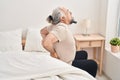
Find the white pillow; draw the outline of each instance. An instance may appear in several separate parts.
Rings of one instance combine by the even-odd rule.
[[[42,44],[42,38],[40,33],[40,29],[38,28],[39,29],[35,28],[37,29],[31,28],[29,28],[27,32],[26,42],[25,47],[25,51],[34,51],[47,52],[43,47]]]
[[[0,50],[1,52],[10,51],[22,51],[21,38],[22,33],[21,29],[17,30],[7,31],[0,32]]]

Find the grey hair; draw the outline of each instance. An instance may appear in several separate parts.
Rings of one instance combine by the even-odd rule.
[[[61,10],[59,6],[58,8],[54,9],[52,13],[52,15],[51,15],[47,18],[48,22],[52,23],[53,24],[58,24],[60,21],[60,17],[63,16],[63,12],[62,14]]]

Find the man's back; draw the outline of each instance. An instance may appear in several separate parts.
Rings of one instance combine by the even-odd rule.
[[[74,59],[76,50],[75,45],[75,41],[72,34],[68,28],[68,26],[67,25],[63,23],[58,23],[60,24],[49,26],[48,25],[48,29],[49,33],[51,33],[55,35],[58,39],[58,43],[57,41],[54,45],[54,48],[57,53],[59,58],[63,61],[68,63],[72,63],[72,62]]]

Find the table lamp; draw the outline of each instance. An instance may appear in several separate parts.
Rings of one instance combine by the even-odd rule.
[[[91,23],[90,19],[84,19],[82,22],[82,27],[84,27],[85,31],[86,32],[82,35],[86,36],[89,36],[88,31],[89,27],[90,29]]]

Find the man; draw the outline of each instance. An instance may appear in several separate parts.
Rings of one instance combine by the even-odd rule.
[[[47,21],[53,24],[49,26],[42,29],[41,32],[41,33],[43,37],[43,44],[44,48],[50,52],[51,54],[51,56],[58,58],[63,61],[68,63],[72,63],[73,59],[74,60],[76,48],[75,47],[75,42],[73,37],[71,33],[68,28],[68,24],[69,25],[74,22],[75,24],[75,22],[72,17],[71,14],[71,12],[67,9],[62,7],[58,7],[60,8],[57,8],[54,10],[52,15],[48,17]]]
[[[41,34],[43,38],[43,40],[42,44],[44,48],[48,51],[49,51],[51,56],[61,60],[67,63],[71,64],[76,67],[79,67],[80,68],[84,66],[81,64],[81,59],[79,62],[78,58],[83,58],[83,57],[87,58],[87,53],[86,53],[83,51],[85,55],[81,57],[80,56],[82,55],[78,54],[79,55],[74,54],[76,53],[75,41],[74,38],[72,34],[68,28],[69,25],[73,23],[76,23],[76,20],[75,22],[72,16],[72,13],[67,9],[63,7],[59,7],[55,9],[54,8],[52,15],[50,15],[47,19],[48,22],[52,24],[51,25],[46,27],[41,30]],[[91,73],[91,69],[90,67],[90,71],[87,67],[92,66],[91,65],[85,65],[85,66],[84,70],[88,71],[88,72],[95,77],[97,69],[96,65],[98,65],[94,62],[93,64],[93,61],[88,61],[84,60],[86,61],[82,61],[82,63],[87,63],[87,64],[92,62],[92,65],[93,69],[94,68],[96,69],[92,71],[93,73],[93,74]],[[93,66],[94,64],[96,66],[94,67]],[[76,60],[73,59],[77,58],[76,59]],[[74,56],[76,55],[76,57]],[[77,57],[78,55],[79,57]]]

